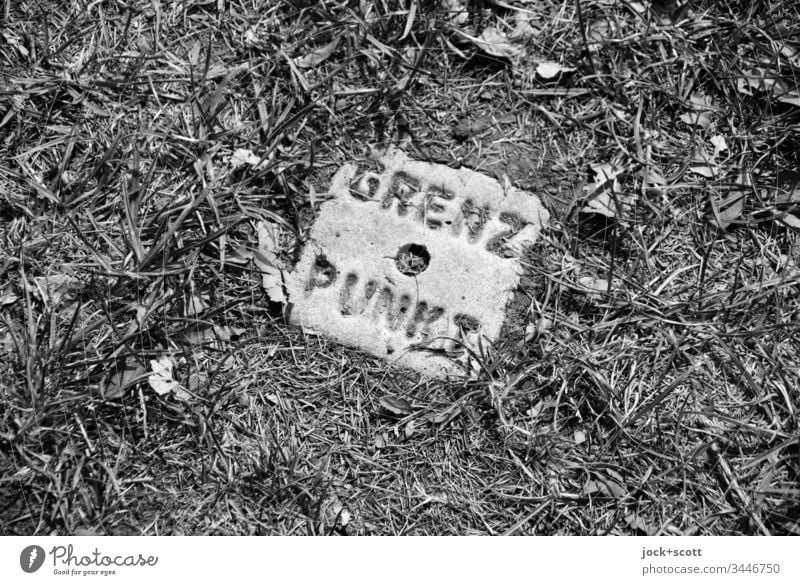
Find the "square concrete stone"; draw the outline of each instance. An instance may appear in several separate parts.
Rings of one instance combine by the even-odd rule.
[[[521,250],[536,240],[549,217],[536,195],[500,185],[496,180],[477,172],[411,160],[397,149],[380,156],[381,172],[360,172],[354,164],[342,167],[333,178],[328,202],[323,203],[298,264],[288,278],[291,323],[437,378],[466,375],[469,350],[494,342],[502,329],[507,304],[519,282]]]

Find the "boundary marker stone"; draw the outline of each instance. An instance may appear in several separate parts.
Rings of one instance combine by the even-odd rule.
[[[520,252],[539,237],[550,216],[535,195],[515,188],[505,188],[495,179],[471,170],[412,160],[400,150],[390,149],[378,158],[382,172],[360,172],[353,163],[341,167],[333,178],[329,193],[331,199],[323,203],[300,259],[287,279],[291,323],[436,378],[468,375],[469,349],[493,343],[501,332],[507,304],[520,280]]]

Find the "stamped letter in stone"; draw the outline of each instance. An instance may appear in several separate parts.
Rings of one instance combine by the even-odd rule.
[[[359,172],[354,165],[345,165],[334,176],[330,191],[333,198],[323,204],[300,260],[288,280],[291,307],[291,322],[350,346],[358,347],[398,364],[440,378],[467,374],[463,366],[466,347],[474,346],[478,338],[488,345],[500,334],[507,304],[520,279],[520,256],[523,248],[536,240],[549,215],[535,195],[516,189],[505,189],[495,180],[478,172],[411,160],[402,152],[393,149],[380,158],[382,173]]]

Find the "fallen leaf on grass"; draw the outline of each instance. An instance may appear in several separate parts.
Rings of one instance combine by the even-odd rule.
[[[451,23],[459,25],[465,24],[469,19],[469,12],[465,4],[460,0],[442,0],[442,10],[447,16],[447,18]]]
[[[352,518],[352,514],[336,496],[333,497],[324,502],[322,508],[322,517],[324,524],[328,527],[333,527],[343,529],[348,525]]]
[[[627,525],[633,530],[637,530],[647,535],[654,535],[657,531],[653,528],[638,515],[633,513],[632,513],[625,516],[625,520]]]
[[[460,404],[454,402],[454,404],[435,414],[428,415],[427,419],[434,424],[438,425],[447,424],[462,413],[462,408]]]
[[[585,213],[597,213],[613,219],[617,214],[615,203],[607,191],[603,191],[593,198],[588,201],[586,205],[580,210]]]
[[[616,192],[619,188],[619,183],[617,177],[622,173],[623,169],[614,164],[604,163],[605,164],[592,165],[591,170],[594,176],[594,180],[583,189],[589,194],[611,186]]]
[[[750,181],[748,175],[742,174],[736,179],[736,184],[742,186],[742,188],[733,188],[725,199],[718,201],[713,198],[710,199],[711,211],[711,215],[710,220],[722,230],[726,229],[740,217],[743,211],[746,197]]]
[[[711,110],[712,102],[710,97],[700,93],[693,93],[689,99],[689,103],[691,111],[683,114],[678,118],[687,124],[695,125],[707,130],[711,126],[712,120],[710,112]]]
[[[44,302],[48,303],[52,307],[56,307],[60,305],[65,295],[69,292],[70,286],[74,280],[74,277],[67,274],[58,273],[40,277],[33,278],[36,286],[36,290]]]
[[[777,100],[784,103],[800,107],[800,91],[787,89],[781,92],[775,91],[774,94]]]
[[[694,92],[689,98],[689,102],[691,106],[692,110],[699,111],[710,111],[712,107],[712,100],[710,96],[704,94],[699,92]]]
[[[714,156],[709,154],[702,145],[695,150],[691,164],[690,171],[707,178],[714,178],[719,172],[719,167]]]
[[[612,37],[616,32],[617,27],[614,22],[604,17],[596,19],[590,23],[587,38],[590,49],[596,49],[602,44]]]
[[[339,42],[339,36],[332,41],[313,51],[301,57],[295,58],[293,61],[296,66],[303,69],[317,66],[331,56],[337,47]]]
[[[403,398],[390,395],[387,395],[380,398],[379,401],[380,406],[391,413],[398,416],[406,416],[412,414],[414,410],[411,404]]]
[[[720,153],[728,150],[728,146],[724,136],[720,135],[715,135],[710,138],[710,142],[714,145],[715,150],[713,156],[714,159],[719,156]]]
[[[752,68],[742,72],[742,76],[737,79],[737,89],[741,94],[752,96],[753,90],[770,93],[775,85],[776,81],[776,73],[760,68]]]
[[[262,220],[257,226],[258,242],[258,248],[253,254],[255,264],[262,273],[262,285],[271,301],[278,303],[286,303],[287,299],[283,287],[283,273],[277,253],[278,247],[278,228],[274,225]]]
[[[620,499],[626,496],[628,492],[624,487],[622,482],[614,478],[602,476],[598,476],[594,479],[588,480],[584,486],[582,491],[583,495],[594,495],[599,494],[611,498]]]
[[[780,222],[794,229],[800,230],[800,216],[794,214],[790,212],[786,212],[775,219],[777,219]]]
[[[236,327],[232,327],[227,325],[223,326],[214,325],[213,330],[216,335],[220,340],[224,341],[228,341],[235,337],[240,337],[244,332],[245,334],[245,329],[240,328]]]
[[[549,318],[542,316],[534,323],[529,323],[525,329],[525,340],[526,342],[542,335],[543,333],[552,329],[553,321]]]
[[[202,314],[209,306],[207,302],[210,297],[206,294],[201,294],[197,295],[192,295],[186,303],[185,310],[185,316],[190,317],[195,317]]]
[[[205,327],[195,327],[187,330],[184,336],[186,342],[192,346],[197,346],[205,343],[214,341],[214,336],[211,328]]]
[[[521,46],[511,42],[505,34],[492,27],[487,27],[478,38],[461,31],[457,31],[458,35],[474,44],[489,55],[507,58],[512,58],[520,54],[522,50]]]
[[[607,279],[600,279],[586,276],[578,278],[578,283],[581,287],[584,293],[591,299],[597,300],[601,299],[603,295],[609,292],[609,283]]]
[[[678,117],[680,120],[689,125],[693,125],[698,126],[704,129],[708,129],[712,123],[710,116],[705,112],[687,112]]]
[[[460,121],[453,129],[453,136],[459,140],[463,140],[484,131],[491,127],[491,116],[483,116],[475,121],[464,120]]]
[[[517,11],[514,15],[514,21],[515,25],[513,31],[509,34],[509,38],[513,40],[524,40],[533,37],[537,34],[538,29],[531,24],[531,17],[529,13],[524,11]]]
[[[574,71],[576,68],[566,67],[554,62],[542,62],[537,65],[536,70],[537,75],[544,79],[551,79],[556,77],[562,73]]]
[[[150,386],[155,392],[161,396],[172,393],[178,398],[184,400],[191,398],[191,395],[182,388],[178,382],[173,379],[173,374],[174,362],[170,356],[164,355],[158,359],[150,361],[151,369],[151,373],[148,377],[148,381]]]
[[[620,167],[614,164],[605,163],[591,166],[591,170],[594,176],[594,180],[584,186],[583,190],[587,197],[586,205],[580,210],[585,213],[597,213],[610,218],[617,217],[618,211],[615,202],[610,193],[616,193],[618,199],[622,199],[618,178],[624,170]],[[632,203],[629,197],[624,197],[626,203]]]
[[[12,292],[6,292],[0,295],[0,307],[13,304],[17,302],[20,298],[18,295]]]
[[[258,169],[263,167],[267,164],[267,160],[263,160],[260,156],[254,154],[250,149],[238,148],[234,152],[227,160],[233,169],[236,169],[242,166],[248,165]]]
[[[800,172],[791,170],[778,171],[777,184],[779,189],[775,200],[784,211],[776,211],[775,218],[777,221],[795,229],[800,229],[800,195]]]
[[[104,378],[100,385],[101,389],[101,394],[108,399],[116,399],[122,397],[127,389],[133,386],[144,378],[147,373],[146,368],[134,358],[128,357],[123,364],[118,364],[111,375]]]
[[[648,167],[644,172],[644,183],[646,188],[657,189],[666,185],[666,180],[662,173],[658,170],[652,167]]]
[[[741,94],[752,96],[755,91],[769,94],[780,102],[796,106],[800,106],[800,92],[794,83],[793,79],[788,80],[774,70],[755,67],[742,72],[742,76],[737,79],[737,89]]]
[[[169,356],[163,356],[157,360],[150,360],[152,373],[148,377],[148,381],[152,389],[160,395],[167,394],[174,391],[178,384],[172,377],[173,363]]]

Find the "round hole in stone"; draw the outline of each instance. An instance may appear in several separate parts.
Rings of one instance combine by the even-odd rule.
[[[403,246],[399,249],[395,260],[396,266],[401,273],[408,276],[415,276],[423,272],[428,268],[430,261],[430,254],[425,246],[418,244],[411,243]]]

